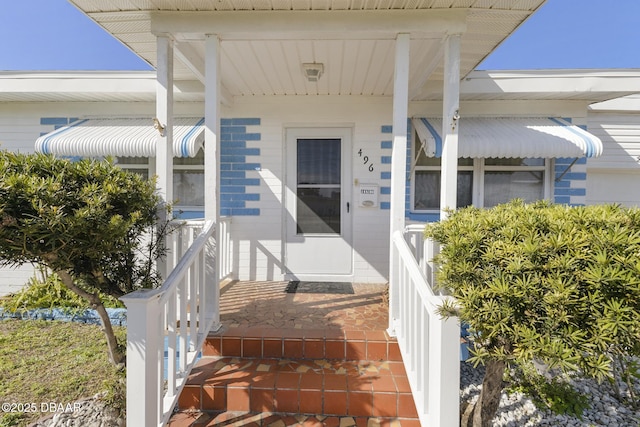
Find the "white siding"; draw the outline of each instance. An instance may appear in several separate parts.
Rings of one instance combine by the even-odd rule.
[[[588,173],[587,184],[587,204],[593,204],[616,203],[626,206],[640,206],[640,171],[630,173],[610,171],[601,172],[597,170],[592,170]]]
[[[630,206],[640,206],[640,113],[612,112],[590,112],[588,119],[588,130],[600,138],[603,142],[603,155],[598,158],[589,159],[587,165],[587,204],[610,203],[619,203]]]
[[[352,176],[354,185],[351,215],[353,223],[354,281],[382,283],[387,281],[388,267],[388,210],[377,208],[362,208],[357,206],[355,182],[377,184],[388,187],[380,178],[380,172],[390,170],[380,162],[383,155],[390,155],[390,151],[381,149],[381,140],[390,139],[389,134],[382,134],[382,126],[391,124],[391,107],[390,100],[371,99],[319,98],[300,100],[282,98],[277,100],[277,109],[272,100],[261,98],[235,102],[234,107],[223,112],[223,117],[255,117],[261,119],[261,125],[250,129],[261,134],[261,142],[251,145],[261,148],[260,158],[248,158],[247,162],[261,162],[261,170],[247,173],[247,178],[261,177],[260,202],[248,202],[246,207],[260,207],[260,216],[234,216],[232,222],[232,232],[237,269],[240,280],[283,280],[285,271],[285,256],[282,241],[284,235],[282,202],[284,189],[282,183],[285,177],[284,160],[284,131],[287,127],[310,126],[351,126],[354,130],[352,149]],[[361,148],[374,163],[373,173],[359,159],[357,153]],[[380,199],[388,202],[388,196],[382,195]]]

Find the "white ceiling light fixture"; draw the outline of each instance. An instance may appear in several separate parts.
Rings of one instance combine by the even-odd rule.
[[[303,63],[302,65],[303,73],[309,82],[317,82],[323,74],[324,70],[324,65],[321,63],[312,62],[314,63]]]

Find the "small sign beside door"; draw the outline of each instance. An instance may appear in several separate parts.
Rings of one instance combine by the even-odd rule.
[[[359,189],[359,207],[378,207],[379,186],[376,184],[360,184]]]

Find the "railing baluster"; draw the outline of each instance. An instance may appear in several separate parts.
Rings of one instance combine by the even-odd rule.
[[[170,367],[175,366],[176,356],[177,358],[176,349],[176,339],[177,334],[176,327],[177,318],[176,299],[175,292],[173,292],[167,303],[167,333],[166,337],[167,343],[167,360],[166,364],[167,376],[167,389],[169,393],[173,394],[176,386],[175,368],[170,369]]]
[[[189,351],[196,351],[195,345],[197,338],[198,312],[198,296],[197,292],[198,288],[198,275],[200,256],[194,262],[194,263],[189,269],[189,276],[190,280],[188,281],[190,298],[189,320],[188,347]]]
[[[178,357],[179,361],[179,372],[184,373],[187,368],[186,358],[187,350],[187,325],[188,321],[187,304],[187,288],[186,284],[188,276],[188,268],[186,274],[182,279],[181,285],[178,289],[178,292],[182,300],[179,309],[180,316],[179,333],[179,353]]]

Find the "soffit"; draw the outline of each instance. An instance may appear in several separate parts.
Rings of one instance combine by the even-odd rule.
[[[538,8],[543,4],[543,0],[183,0],[68,0],[151,65],[156,66],[156,37],[152,32],[152,15],[165,13],[220,12],[241,14],[273,12],[279,13],[308,11],[332,14],[380,12],[390,14],[402,11],[435,11],[443,13],[463,11],[466,15],[466,30],[462,36],[460,68],[462,77],[467,75],[498,45]],[[239,40],[222,40],[222,85],[227,97],[259,95],[362,95],[387,96],[392,94],[393,59],[393,43],[386,35],[351,38],[344,32],[344,39],[319,35],[315,37],[279,39],[262,38],[257,32],[254,38]],[[442,41],[446,34],[442,32],[439,36],[412,36],[410,77],[412,81],[411,96],[413,100],[426,100],[440,98],[443,78]],[[325,63],[325,73],[318,83],[309,83],[302,76],[301,63],[314,61]],[[181,39],[178,34],[178,42],[199,64],[204,62],[204,42],[200,40]],[[174,66],[174,79],[179,80],[190,80],[195,77],[192,71],[178,56]]]

